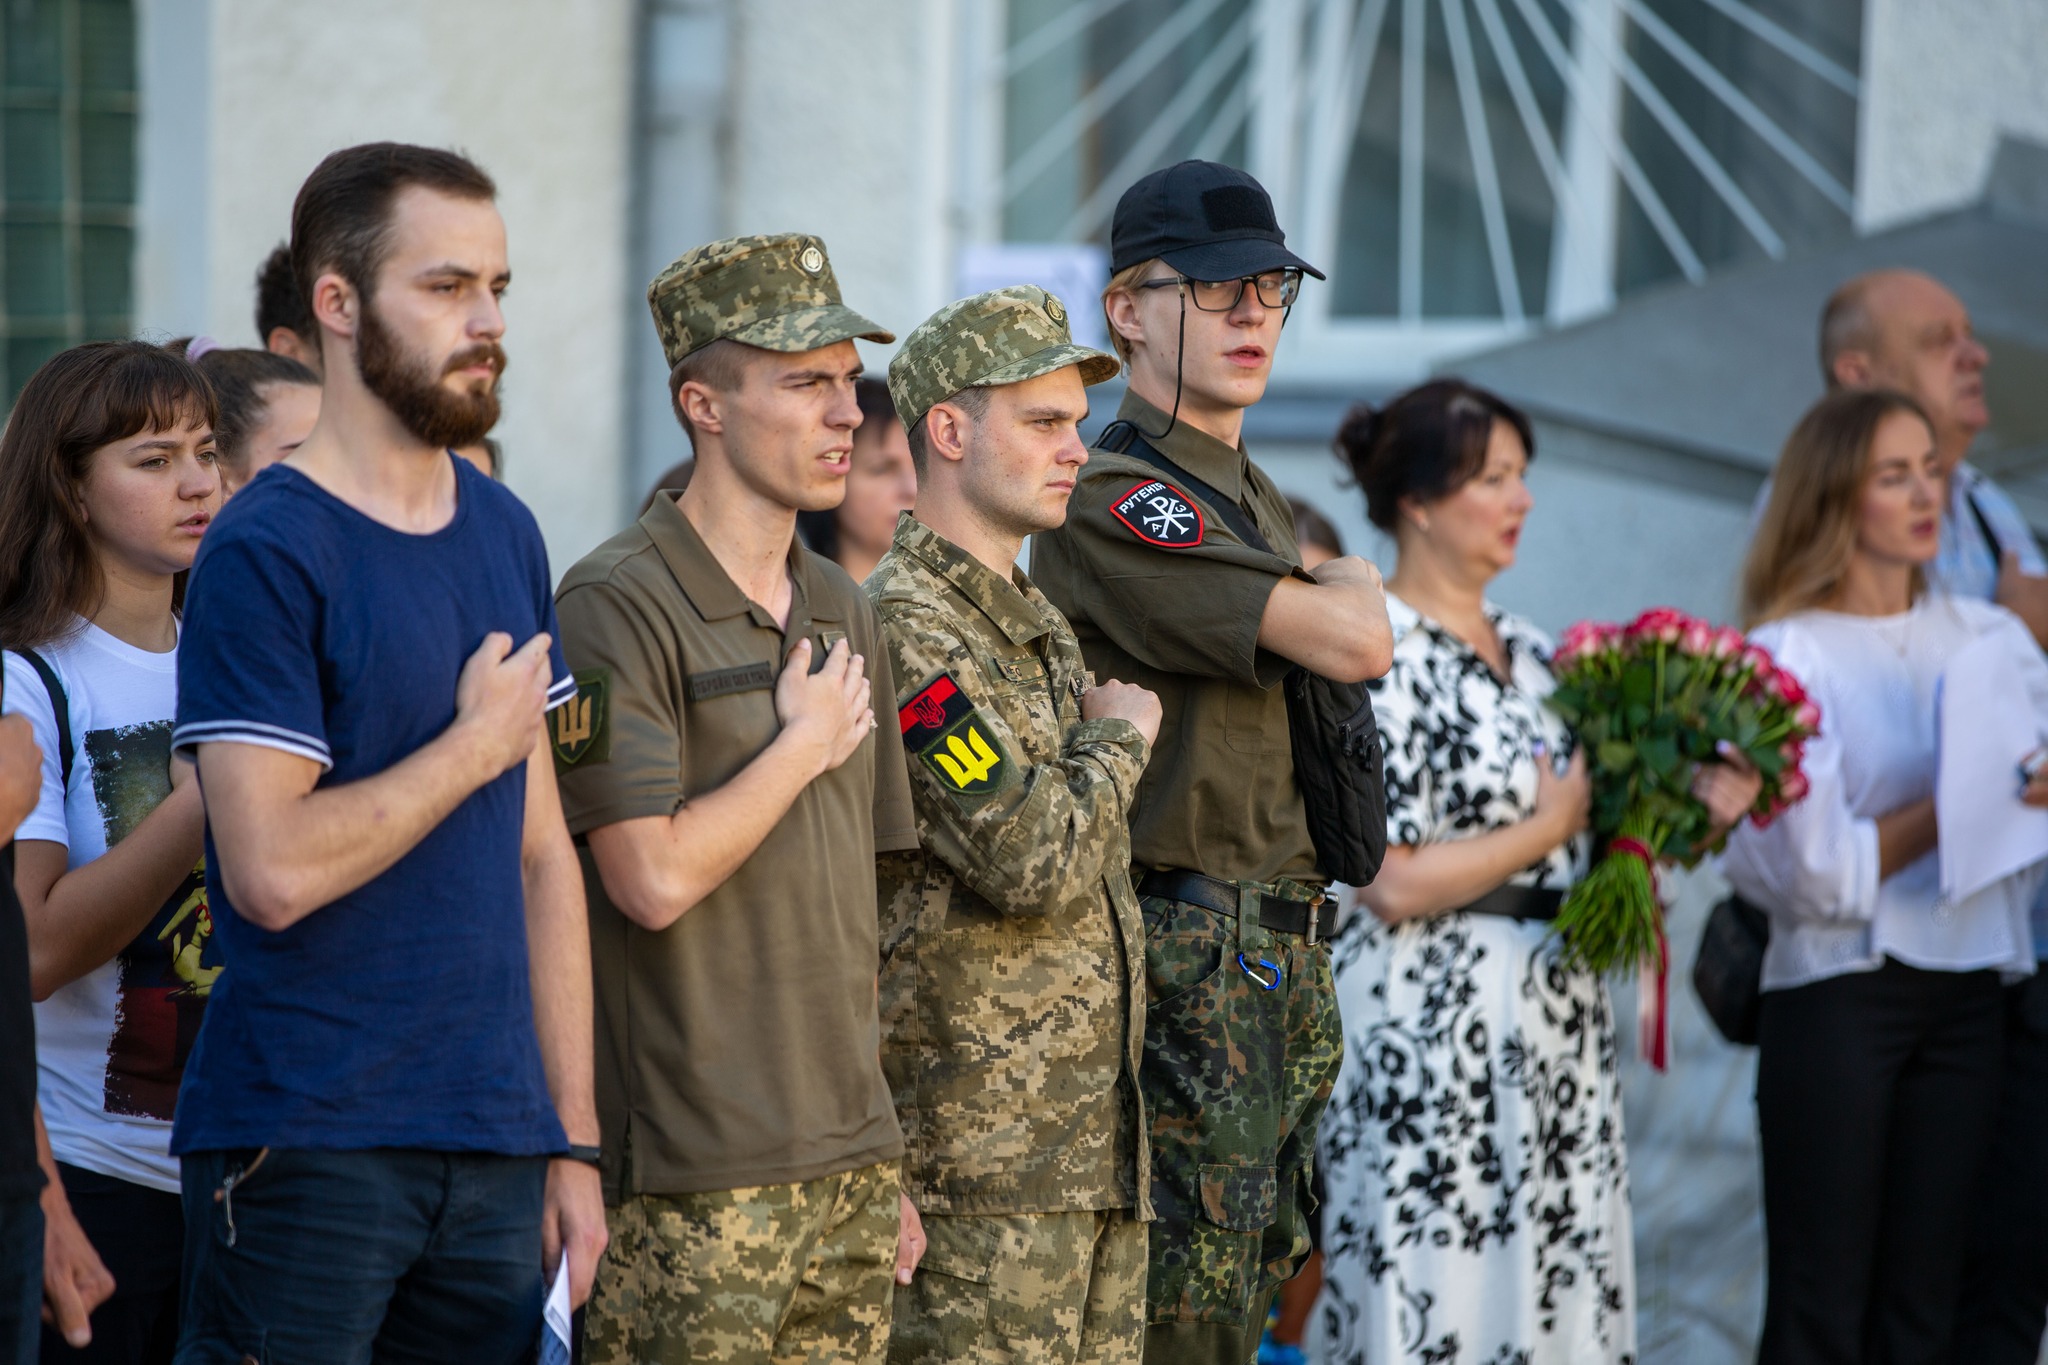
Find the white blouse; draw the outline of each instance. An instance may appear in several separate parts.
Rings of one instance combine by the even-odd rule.
[[[2048,736],[2048,662],[2016,616],[1986,602],[1929,593],[1907,613],[1877,618],[1810,610],[1758,628],[1751,636],[1799,679],[1821,708],[1821,733],[1807,747],[1804,766],[1811,793],[1766,829],[1745,821],[1731,838],[1721,866],[1737,891],[1770,914],[1772,931],[1762,974],[1763,989],[1784,989],[1855,971],[1875,970],[1886,956],[1921,969],[1963,971],[1996,968],[2009,975],[2032,972],[2035,958],[2028,912],[2044,868],[2036,866],[1952,904],[1940,894],[1938,851],[1880,879],[1877,818],[1933,794],[1936,772],[1936,688],[1946,661],[1963,646],[1987,632],[2007,636],[2029,693],[2012,704],[2031,707]],[[2012,768],[1985,778],[2011,784],[2017,796],[2017,773]]]

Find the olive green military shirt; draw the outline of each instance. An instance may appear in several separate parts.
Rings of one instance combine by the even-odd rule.
[[[1127,815],[1148,755],[1144,738],[1128,720],[1082,720],[1078,698],[1089,684],[1080,652],[1065,622],[1020,570],[1007,580],[905,513],[889,550],[864,586],[878,612],[897,684],[895,719],[904,737],[921,847],[877,861],[884,963],[882,978],[883,1058],[906,1137],[905,1189],[923,1210],[960,1214],[1001,1214],[1134,1208],[1149,1218],[1149,1171],[1137,1079],[1144,1032],[1144,927],[1129,878]]]
[[[597,1084],[607,1195],[692,1193],[808,1180],[900,1157],[903,1142],[880,1064],[876,988],[879,953],[873,865],[876,852],[917,846],[899,732],[884,724],[844,764],[813,781],[737,872],[665,930],[649,932],[613,906],[586,848],[583,855],[596,980]],[[565,740],[561,721],[553,729],[563,804],[572,834],[639,817],[663,816],[727,783],[764,750],[780,730],[772,691],[783,662],[799,640],[811,637],[818,659],[842,636],[864,659],[882,715],[895,688],[873,609],[841,568],[793,544],[787,567],[795,588],[785,631],[732,581],[668,495],[566,573],[556,601],[563,649],[580,685]]]
[[[1159,693],[1165,713],[1154,753],[1142,780],[1131,834],[1137,869],[1186,868],[1225,880],[1321,882],[1291,755],[1286,700],[1278,684],[1291,664],[1256,644],[1263,612],[1277,581],[1300,570],[1286,498],[1240,447],[1234,449],[1181,421],[1152,446],[1248,512],[1277,555],[1247,547],[1202,498],[1133,456],[1097,449],[1082,469],[1064,527],[1034,537],[1031,572],[1048,599],[1068,617],[1091,669]],[[1167,430],[1168,415],[1128,393],[1118,415],[1147,432]]]

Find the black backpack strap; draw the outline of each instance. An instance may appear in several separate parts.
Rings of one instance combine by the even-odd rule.
[[[1992,553],[1994,560],[2002,563],[2005,548],[2001,539],[1977,500],[1975,484],[1965,490],[1965,500],[1977,525]]]
[[[74,763],[74,753],[67,693],[53,667],[35,650],[24,648],[15,651],[27,662],[40,678],[51,700],[58,745],[63,786],[67,796]]]
[[[1107,439],[1113,433],[1124,439],[1121,445],[1104,444],[1103,448],[1117,450],[1152,466],[1189,489],[1209,503],[1228,527],[1248,546],[1269,554],[1278,554],[1242,506],[1182,467],[1152,446],[1128,422],[1119,422],[1103,434]]]

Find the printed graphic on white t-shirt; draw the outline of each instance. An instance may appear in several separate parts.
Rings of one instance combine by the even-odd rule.
[[[54,1153],[66,1163],[172,1192],[179,1189],[178,1162],[168,1154],[169,1130],[180,1082],[212,984],[221,971],[201,865],[195,865],[144,928],[113,960],[61,988],[36,1006],[39,1094]],[[170,793],[171,729],[176,711],[176,654],[139,650],[87,624],[78,633],[39,652],[57,673],[69,704],[74,757],[68,792],[63,779],[53,706],[47,687],[22,657],[6,655],[6,710],[28,717],[44,755],[42,792],[36,810],[20,827],[16,838],[64,844],[69,872],[91,863],[133,831]]]

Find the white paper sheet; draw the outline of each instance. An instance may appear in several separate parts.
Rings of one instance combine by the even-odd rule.
[[[1952,656],[1943,673],[1938,697],[1939,755],[1935,797],[1939,826],[1940,881],[1943,894],[1953,904],[2048,856],[2048,812],[2021,804],[2018,763],[2042,743],[2023,677],[2003,636],[1987,633]]]
[[[571,1322],[572,1316],[568,1258],[565,1251],[543,1307],[543,1330],[540,1357],[542,1365],[567,1365],[571,1358]]]

